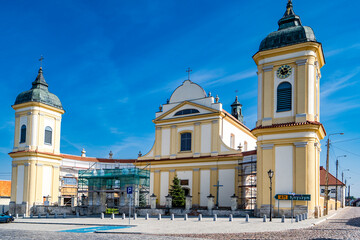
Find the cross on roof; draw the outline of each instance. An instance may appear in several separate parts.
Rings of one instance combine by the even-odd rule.
[[[40,67],[42,67],[42,62],[44,59],[44,58],[42,54],[39,60],[40,62]]]
[[[188,74],[188,80],[190,80],[190,72],[192,72],[192,70],[189,66],[188,69],[186,71]]]

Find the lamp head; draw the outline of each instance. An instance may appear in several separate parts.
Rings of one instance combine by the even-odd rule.
[[[274,173],[275,172],[270,169],[268,172],[268,175],[270,179],[273,177]]]

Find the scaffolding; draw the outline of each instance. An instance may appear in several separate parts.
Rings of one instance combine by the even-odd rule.
[[[139,203],[139,198],[147,199],[145,195],[149,195],[150,179],[150,171],[147,166],[141,169],[134,167],[125,166],[112,169],[96,169],[80,170],[78,173],[78,198],[82,205],[105,205],[109,208],[119,208],[127,203],[127,197],[126,188],[131,186],[134,190],[134,203],[138,205]]]
[[[254,210],[256,205],[257,186],[256,179],[256,156],[251,155],[248,159],[239,159],[238,164],[238,197],[239,209]]]

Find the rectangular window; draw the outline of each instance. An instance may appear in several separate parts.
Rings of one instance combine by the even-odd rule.
[[[180,150],[183,151],[191,151],[191,133],[184,133],[182,134],[181,135],[181,145]]]

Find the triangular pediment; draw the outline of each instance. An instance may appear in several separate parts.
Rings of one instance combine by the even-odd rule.
[[[168,119],[173,119],[191,116],[201,115],[214,113],[218,113],[219,111],[202,105],[187,101],[184,101],[173,108],[169,110],[155,119],[154,121],[156,121]],[[190,110],[190,109],[192,109],[191,113],[189,113],[181,114],[185,112],[183,110],[188,111]]]

